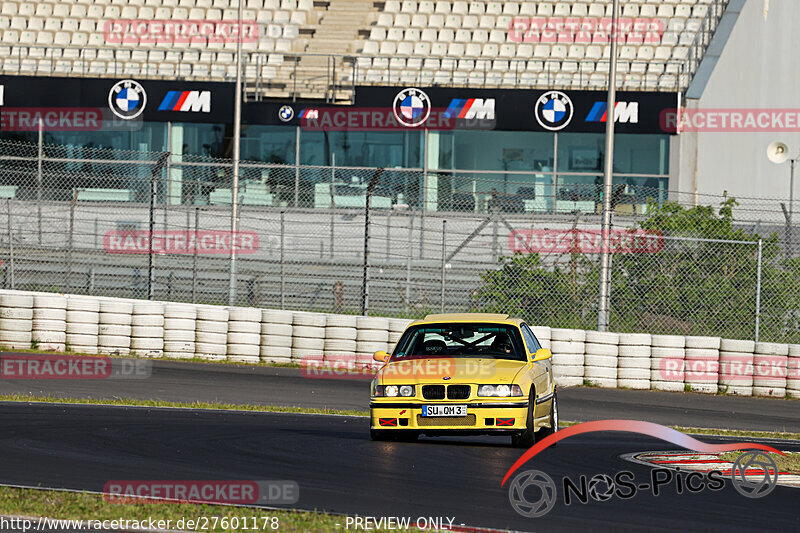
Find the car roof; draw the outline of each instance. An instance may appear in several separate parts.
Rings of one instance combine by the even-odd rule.
[[[484,313],[447,313],[445,314],[430,314],[422,319],[413,322],[408,326],[422,324],[445,323],[501,323],[514,325],[518,325],[523,321],[518,318],[512,318],[506,314]]]

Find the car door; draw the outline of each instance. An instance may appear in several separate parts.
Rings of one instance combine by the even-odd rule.
[[[537,395],[548,394],[553,390],[553,386],[552,367],[551,360],[535,362],[533,372]],[[524,340],[529,352],[534,355],[541,347],[541,345],[527,324],[522,323],[521,328]]]

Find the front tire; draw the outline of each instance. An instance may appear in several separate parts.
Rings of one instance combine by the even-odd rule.
[[[539,431],[537,436],[541,439],[545,438],[557,432],[558,430],[558,422],[559,424],[558,411],[557,392],[554,388],[553,397],[551,405],[550,416],[550,428],[543,428]]]
[[[512,435],[512,446],[519,448],[529,448],[535,443],[536,437],[534,429],[534,418],[535,392],[532,388],[530,396],[526,420],[526,429]]]

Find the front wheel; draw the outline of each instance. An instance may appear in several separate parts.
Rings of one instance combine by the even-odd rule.
[[[519,448],[529,448],[534,444],[536,437],[534,429],[535,425],[534,420],[535,393],[532,389],[529,399],[526,421],[526,429],[518,432],[512,435],[512,446]]]
[[[550,424],[550,428],[543,428],[538,432],[537,436],[541,439],[545,438],[557,432],[558,430],[558,422],[559,424],[558,411],[557,392],[554,388],[549,420]]]

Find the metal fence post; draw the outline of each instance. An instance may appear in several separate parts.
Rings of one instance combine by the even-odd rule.
[[[74,221],[75,211],[78,195],[78,190],[74,190],[73,197],[70,207],[69,231],[68,242],[68,266],[66,283],[67,289],[67,293],[71,292],[71,281],[73,265]]]
[[[760,324],[761,293],[762,277],[762,258],[763,240],[759,238],[758,245],[757,268],[756,304],[755,313],[755,333],[754,337],[755,342],[759,342]]]
[[[147,300],[153,300],[154,296],[154,282],[155,276],[154,261],[153,238],[155,223],[155,209],[157,186],[155,171],[151,176],[150,191],[149,216],[149,223],[148,244],[149,242],[148,265],[147,294]],[[165,203],[165,213],[167,211]]]
[[[335,211],[336,207],[335,198],[335,168],[336,163],[335,158],[335,153],[331,153],[331,177],[330,188],[331,206],[330,229],[330,248],[329,255],[332,260],[334,256],[335,224]]]
[[[10,289],[15,289],[14,266],[14,257],[13,238],[12,219],[11,204],[10,199],[7,199],[7,211],[8,229],[9,251],[10,258],[9,259],[10,264],[9,268]]]
[[[497,209],[495,204],[490,210],[491,217],[493,221],[492,230],[492,251],[493,263],[497,263],[499,259],[500,254],[499,245],[499,223]]]
[[[412,207],[409,225],[408,238],[407,263],[406,272],[405,302],[405,310],[408,311],[410,306],[411,276],[411,272],[413,251],[412,249],[413,235],[415,211]]]
[[[199,245],[198,241],[199,213],[199,207],[195,207],[194,220],[194,233],[195,241],[193,255],[193,267],[192,290],[192,303],[197,303],[198,270],[198,249]]]
[[[294,171],[295,169],[294,184],[294,202],[293,204],[295,208],[299,206],[300,178],[300,161],[299,163],[300,155],[300,126],[297,126],[296,130],[295,147],[295,164]]]
[[[284,244],[285,238],[285,211],[281,211],[280,216],[280,308],[285,310],[285,265],[284,254],[285,248]]]
[[[368,316],[369,302],[369,251],[370,229],[370,213],[373,194],[384,168],[378,168],[370,180],[366,192],[365,207],[364,243],[363,266],[362,293],[362,316]]]
[[[425,214],[426,210],[423,208],[420,215],[421,220],[420,221],[420,234],[419,241],[420,239],[419,248],[419,259],[423,259],[424,255],[424,244],[425,236],[424,238],[425,224]]]
[[[446,276],[446,220],[442,220],[442,240],[441,271],[441,312],[444,313],[445,309]]]
[[[387,224],[386,233],[386,260],[389,261],[391,256],[390,257],[391,241],[391,226],[392,214],[391,209],[387,215],[387,219],[386,226]]]
[[[37,195],[38,227],[38,243],[42,245],[42,208],[41,204],[42,200],[43,174],[43,122],[40,117],[38,127],[38,142],[37,165]]]

